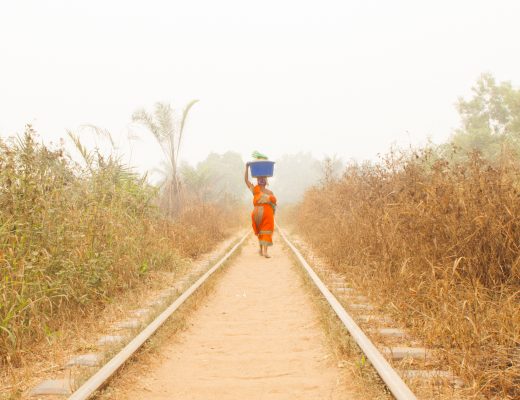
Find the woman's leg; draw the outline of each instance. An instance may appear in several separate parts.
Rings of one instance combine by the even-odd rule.
[[[269,258],[270,258],[270,255],[268,253],[268,246],[266,245],[262,246],[264,247],[264,257]]]

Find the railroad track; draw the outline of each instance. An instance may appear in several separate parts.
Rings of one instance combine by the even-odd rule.
[[[325,268],[315,271],[307,262],[300,252],[289,239],[283,230],[279,229],[280,234],[316,287],[321,293],[366,357],[370,362],[394,397],[399,400],[412,400],[417,398],[401,376],[431,379],[441,378],[450,380],[447,371],[407,369],[398,373],[387,359],[425,359],[428,351],[424,348],[395,346],[385,348],[381,352],[355,320],[367,321],[372,319],[377,322],[389,323],[387,318],[367,313],[374,308],[361,296],[355,296],[350,288],[338,276],[330,274]],[[64,367],[100,367],[83,384],[74,390],[75,383],[69,379],[43,381],[31,390],[31,396],[56,395],[68,396],[68,400],[83,400],[89,398],[109,381],[111,377],[164,323],[205,281],[229,259],[248,237],[249,233],[243,236],[216,264],[206,271],[200,271],[201,276],[161,312],[117,353],[101,366],[105,359],[98,354],[85,354],[74,357]],[[140,329],[139,318],[119,322],[114,328],[118,329]],[[396,328],[379,328],[380,335],[398,338],[403,336],[404,332]],[[98,346],[122,341],[123,336],[113,335],[100,338]],[[349,299],[348,308],[357,312],[356,320],[349,314],[342,303],[341,300]],[[136,317],[145,317],[151,308],[143,308],[135,312]],[[157,299],[152,304],[161,305],[161,299]],[[331,290],[325,285],[324,280],[331,286]],[[318,273],[326,278],[321,279]]]

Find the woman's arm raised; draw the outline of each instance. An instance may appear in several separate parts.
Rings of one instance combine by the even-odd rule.
[[[251,191],[254,187],[253,185],[249,180],[248,172],[249,166],[249,162],[247,162],[245,168],[245,172],[244,179],[247,186]]]

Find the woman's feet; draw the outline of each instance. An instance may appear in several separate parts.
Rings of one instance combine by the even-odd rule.
[[[271,258],[267,251],[268,247],[266,246],[260,245],[259,253],[261,257],[262,256],[266,258]]]

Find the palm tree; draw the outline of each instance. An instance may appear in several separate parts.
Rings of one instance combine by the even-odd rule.
[[[132,121],[141,125],[150,131],[160,145],[162,149],[168,165],[167,169],[168,173],[163,186],[165,191],[167,202],[167,212],[171,215],[178,210],[180,203],[180,182],[178,176],[178,160],[183,137],[183,133],[187,116],[191,108],[199,100],[192,100],[187,104],[182,113],[178,113],[172,108],[170,104],[160,102],[156,103],[152,114],[144,109],[140,109],[134,112],[132,116]]]

